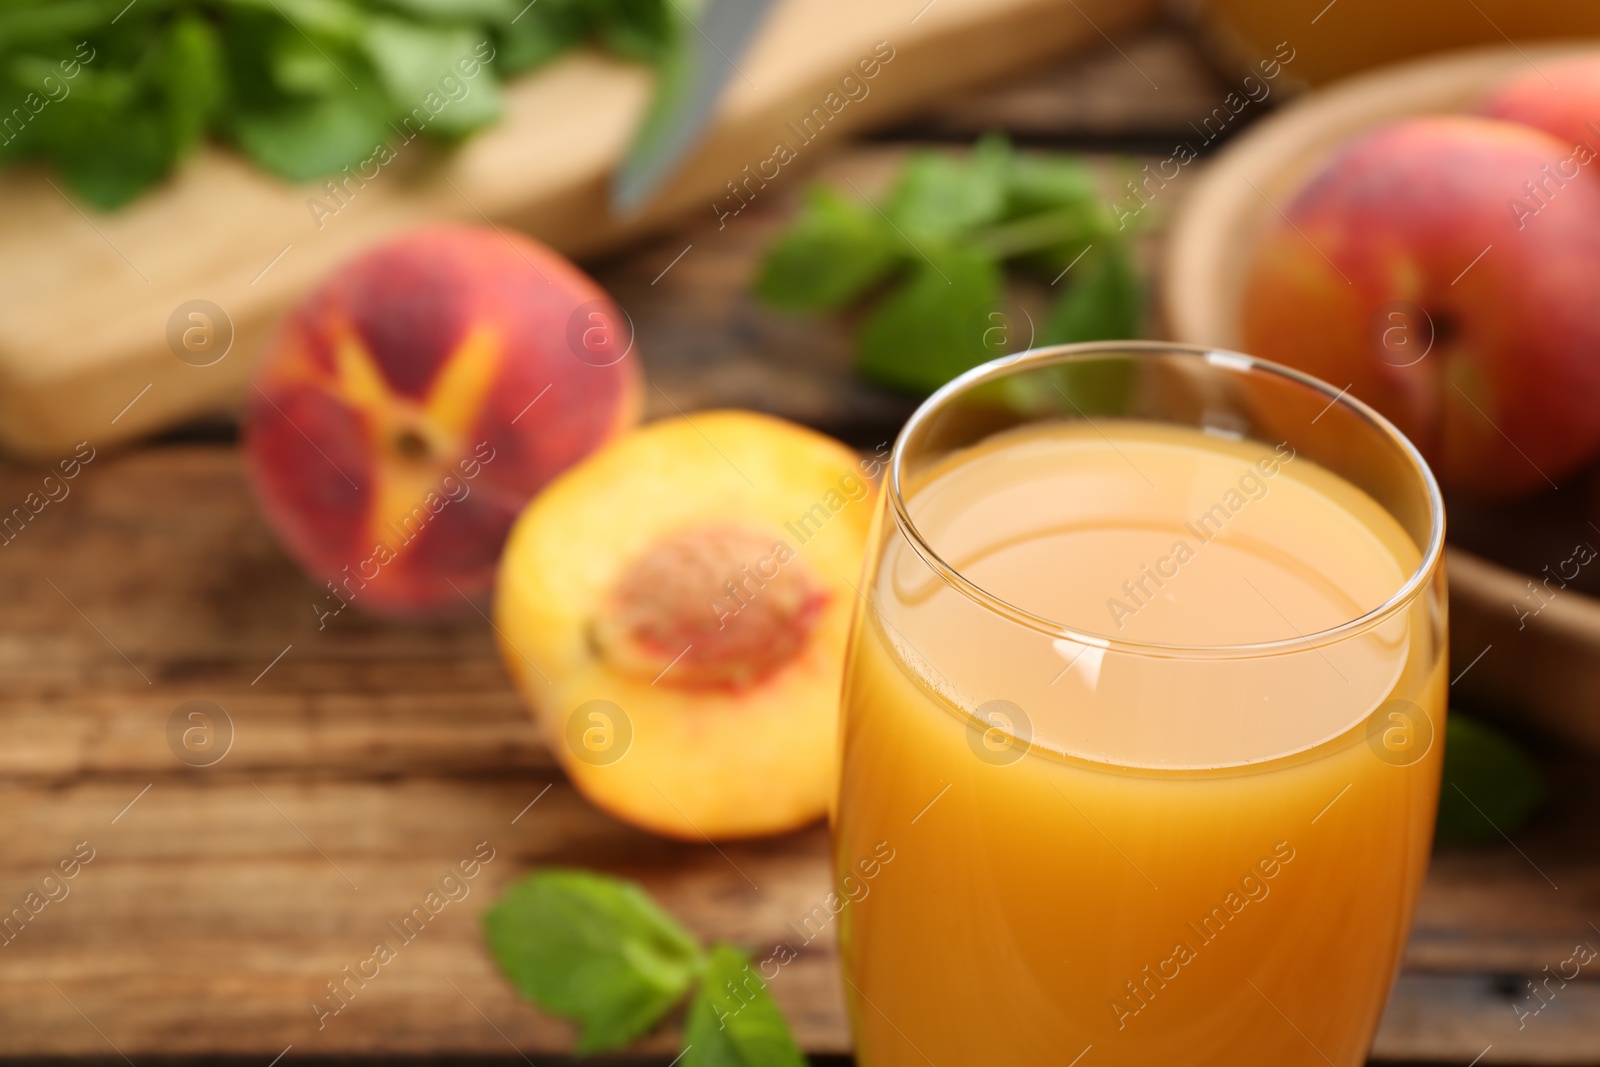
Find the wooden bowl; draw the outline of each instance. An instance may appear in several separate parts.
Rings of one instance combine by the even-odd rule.
[[[1470,111],[1494,82],[1533,63],[1600,46],[1570,43],[1557,46],[1482,49],[1405,63],[1349,79],[1299,99],[1252,126],[1204,166],[1180,208],[1169,236],[1164,267],[1163,314],[1174,340],[1237,349],[1241,346],[1239,313],[1246,270],[1263,231],[1334,149],[1352,136],[1382,124],[1423,114]],[[1571,589],[1560,591],[1536,617],[1519,617],[1530,576],[1454,546],[1447,553],[1451,606],[1451,693],[1600,752],[1600,599]]]

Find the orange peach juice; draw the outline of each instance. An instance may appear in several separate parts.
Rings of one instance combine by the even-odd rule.
[[[862,1067],[906,1065],[1352,1067],[1363,1062],[1403,949],[1432,834],[1446,709],[1442,628],[1424,596],[1337,640],[1311,640],[1386,603],[1420,564],[1419,548],[1373,498],[1292,449],[1140,421],[1052,422],[1005,432],[947,458],[904,488],[910,518],[941,560],[983,592],[1083,638],[1044,634],[992,610],[932,570],[885,515],[846,676],[840,792],[833,825],[840,877],[885,841],[896,858],[841,915],[841,951]]]

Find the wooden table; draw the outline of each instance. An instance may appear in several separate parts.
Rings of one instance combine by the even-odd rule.
[[[564,782],[508,685],[484,621],[406,627],[345,613],[318,630],[315,586],[284,560],[255,513],[227,427],[208,426],[123,455],[102,454],[0,554],[0,911],[19,904],[63,858],[91,853],[60,900],[49,903],[0,949],[0,1057],[142,1058],[229,1054],[249,1062],[389,1054],[549,1061],[569,1046],[570,1030],[519,1001],[494,970],[478,936],[478,911],[533,864],[579,864],[637,878],[701,935],[766,947],[827,892],[824,829],[715,850],[660,841],[599,815]],[[1600,1064],[1600,983],[1586,972],[1519,1032],[1513,1010],[1528,978],[1568,957],[1576,940],[1600,944],[1600,789],[1581,760],[1546,752],[1554,794],[1544,814],[1512,843],[1437,854],[1375,1058],[1383,1062]],[[758,250],[790,208],[799,185],[792,180],[720,230],[707,218],[593,269],[636,320],[654,411],[735,404],[779,412],[868,447],[891,437],[911,402],[855,383],[844,324],[781,319],[755,304],[745,291]],[[823,174],[878,181],[912,140],[961,140],[998,123],[1029,144],[1158,152],[1226,91],[1177,33],[1159,29],[983,96],[950,103],[909,127],[835,155]],[[309,1004],[480,841],[495,851],[463,902],[450,905],[336,1016],[319,1021]],[[812,942],[772,986],[805,1049],[825,1058],[849,1051],[830,938]],[[174,758],[167,735],[175,710],[190,699],[214,702],[232,722],[231,748],[212,767],[191,767]],[[0,501],[8,507],[39,484],[39,470],[0,467]],[[639,1046],[665,1063],[677,1046],[669,1029]]]

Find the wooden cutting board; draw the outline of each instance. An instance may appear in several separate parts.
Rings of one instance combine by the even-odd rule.
[[[356,1055],[527,1057],[537,1064],[570,1048],[571,1030],[518,999],[483,949],[478,917],[506,886],[537,864],[578,865],[635,877],[703,938],[731,939],[765,955],[781,940],[800,950],[771,986],[803,1047],[814,1054],[849,1050],[832,929],[805,944],[793,928],[828,892],[826,832],[820,826],[781,838],[712,848],[664,841],[621,825],[590,806],[564,781],[505,677],[486,622],[406,627],[346,612],[317,629],[318,587],[294,571],[273,544],[249,497],[235,447],[172,446],[99,457],[1,553],[8,608],[0,624],[0,909],[11,910],[81,843],[94,857],[0,952],[0,1055],[11,1058],[206,1055],[235,1055],[263,1067],[291,1045],[289,1057]],[[1432,864],[1402,975],[1376,1045],[1379,1059],[1467,1064],[1493,1044],[1481,1063],[1593,1064],[1600,1049],[1600,984],[1586,970],[1519,1031],[1512,1005],[1528,995],[1523,982],[1570,957],[1575,939],[1599,945],[1594,902],[1600,899],[1600,786],[1574,760],[1551,761],[1553,802],[1511,845],[1442,852]],[[447,905],[321,1028],[311,1002],[321,996],[480,841],[494,852],[462,900]],[[180,763],[167,742],[173,712],[191,699],[218,704],[233,723],[232,747],[209,768]],[[35,470],[0,463],[0,499],[15,499],[36,483]],[[925,819],[898,848],[938,847],[938,821]],[[676,1049],[675,1024],[642,1045],[666,1061]]]
[[[1157,6],[1150,0],[787,0],[778,5],[729,84],[713,129],[694,157],[638,218],[620,221],[608,213],[605,196],[608,175],[624,150],[652,88],[647,71],[593,54],[573,55],[507,89],[504,120],[450,155],[413,141],[334,216],[308,206],[320,187],[286,185],[224,150],[205,151],[159,190],[108,216],[82,207],[38,171],[0,176],[0,447],[50,462],[68,454],[79,440],[109,445],[227,405],[241,392],[262,340],[287,307],[335,265],[386,234],[433,219],[518,226],[571,255],[595,252],[688,211],[711,216],[745,168],[771,158],[776,141],[790,142],[797,156],[758,197],[774,195],[852,130],[884,123],[931,99],[1023,67],[1142,20]],[[180,362],[168,342],[169,322],[181,304],[208,299],[231,321],[232,349],[212,366]],[[806,143],[794,131],[881,40],[893,55],[851,100]]]

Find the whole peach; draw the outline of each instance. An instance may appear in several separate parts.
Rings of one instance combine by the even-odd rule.
[[[1441,116],[1399,122],[1361,136],[1340,150],[1292,201],[1258,247],[1246,284],[1242,324],[1247,351],[1308,371],[1374,404],[1419,445],[1447,487],[1484,495],[1509,495],[1554,484],[1600,450],[1600,303],[1592,297],[1600,279],[1600,181],[1585,173],[1561,181],[1535,200],[1526,189],[1570,150],[1551,135],[1522,126],[1479,117]]]
[[[599,286],[559,254],[533,241],[487,228],[452,227],[417,230],[370,250],[341,268],[288,315],[260,365],[245,411],[245,447],[250,475],[267,520],[293,559],[328,587],[315,608],[322,623],[351,603],[383,613],[425,614],[459,610],[487,597],[507,531],[529,498],[549,480],[637,421],[640,380],[627,322]]]

